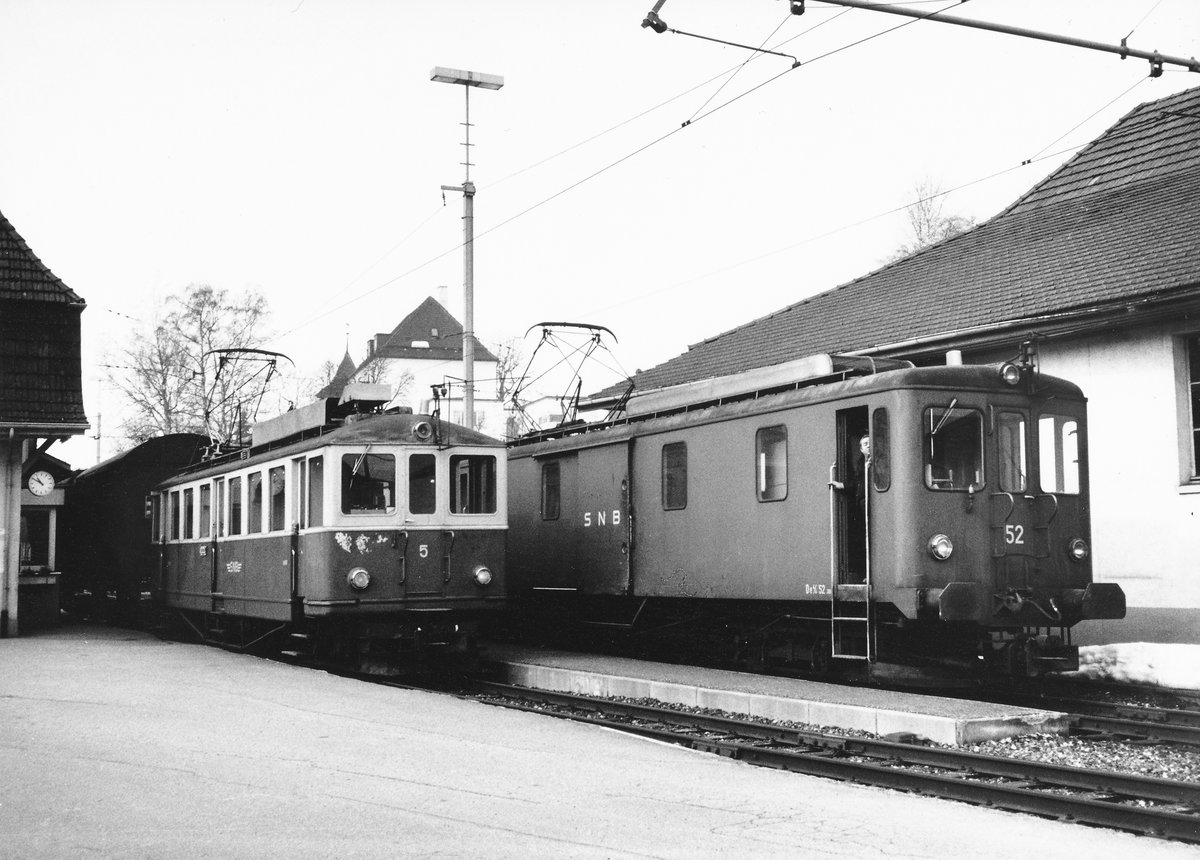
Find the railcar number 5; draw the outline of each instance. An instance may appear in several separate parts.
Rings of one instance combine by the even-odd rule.
[[[1005,529],[1005,536],[1006,544],[1011,545],[1024,545],[1024,526],[1018,525],[1006,524]]]
[[[419,556],[422,558],[428,558],[429,553],[428,545],[421,544],[423,545],[419,545]]]

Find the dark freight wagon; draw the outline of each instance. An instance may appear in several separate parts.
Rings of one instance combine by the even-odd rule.
[[[510,446],[510,568],[514,595],[557,599],[557,605],[600,624],[632,627],[671,626],[729,636],[760,658],[806,661],[823,668],[832,657],[863,661],[986,661],[1010,672],[1073,668],[1077,653],[1069,645],[1069,627],[1086,618],[1122,618],[1125,598],[1117,585],[1092,583],[1087,485],[1085,398],[1070,382],[1039,375],[1029,362],[995,366],[874,369],[868,360],[817,356],[773,369],[634,396],[622,421],[569,427],[527,438]]]

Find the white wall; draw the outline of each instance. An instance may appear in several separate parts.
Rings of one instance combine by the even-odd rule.
[[[1181,445],[1181,434],[1191,433],[1180,421],[1187,416],[1186,390],[1180,389],[1180,358],[1184,345],[1177,328],[1162,326],[1070,341],[1050,342],[1040,346],[1040,369],[1077,383],[1088,398],[1095,579],[1120,583],[1131,606],[1200,609],[1200,485],[1185,483],[1191,467],[1187,445]]]
[[[449,377],[452,384],[449,401],[443,401],[441,407],[443,419],[456,423],[462,423],[463,412],[461,379],[463,374],[462,362],[448,362],[440,360],[419,360],[385,359],[385,382],[394,386],[406,370],[413,373],[414,379],[403,396],[393,401],[391,405],[408,406],[416,413],[429,413],[433,408],[431,385],[445,383]],[[497,438],[503,438],[505,427],[504,408],[497,398],[496,384],[497,362],[475,360],[472,371],[476,380],[474,401],[475,425],[480,431]]]

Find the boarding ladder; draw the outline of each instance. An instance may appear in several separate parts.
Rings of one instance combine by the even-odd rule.
[[[841,582],[841,552],[837,490],[837,463],[830,466],[829,490],[830,504],[830,625],[829,634],[830,654],[831,658],[871,662],[875,661],[875,638],[871,602],[870,501],[869,481],[864,493],[864,525],[866,537],[864,582],[847,585]],[[865,643],[862,650],[851,650],[846,643],[855,640]]]

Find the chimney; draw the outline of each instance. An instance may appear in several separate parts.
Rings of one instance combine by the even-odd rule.
[[[441,285],[437,287],[437,301],[445,308],[449,311],[449,288],[445,285]]]

